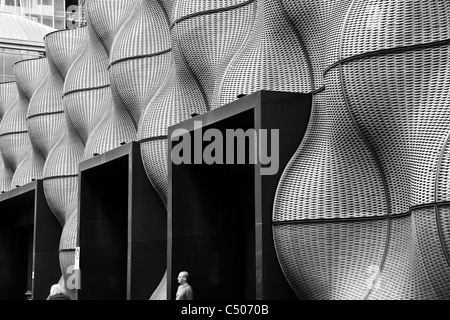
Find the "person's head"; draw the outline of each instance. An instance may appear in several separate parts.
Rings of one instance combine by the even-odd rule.
[[[179,284],[183,284],[187,283],[187,281],[189,276],[188,272],[184,271],[180,272],[177,279]]]
[[[59,284],[55,284],[51,286],[50,293],[51,296],[58,294],[65,294],[65,289]]]

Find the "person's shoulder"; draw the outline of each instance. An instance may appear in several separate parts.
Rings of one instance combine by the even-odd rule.
[[[58,293],[58,294],[51,296],[50,296],[49,300],[70,300],[72,299],[68,296],[62,293]]]

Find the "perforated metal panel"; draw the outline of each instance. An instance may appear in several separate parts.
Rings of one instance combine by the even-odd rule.
[[[133,140],[140,141],[145,173],[167,206],[167,128],[196,114],[201,114],[236,100],[237,96],[263,89],[294,92],[314,92],[312,112],[307,133],[280,180],[273,209],[274,243],[282,270],[299,298],[314,299],[448,299],[450,274],[450,221],[448,180],[450,171],[449,88],[447,77],[450,31],[450,3],[445,0],[320,0],[126,0],[87,0],[86,6],[87,27],[51,33],[45,37],[47,58],[16,63],[16,83],[0,83],[0,192],[43,176],[47,202],[63,226],[60,257],[62,273],[73,263],[76,231],[79,162]],[[165,274],[155,292],[149,292],[150,299],[166,299],[167,279]]]
[[[282,267],[298,296],[310,299],[338,298],[342,286],[333,286],[332,279],[302,277],[305,263],[333,274],[344,275],[341,261],[331,265],[325,257],[332,256],[328,251],[334,244],[324,244],[320,238],[334,237],[333,243],[346,243],[338,237],[345,235],[341,225],[349,223],[354,225],[382,223],[385,227],[371,230],[370,234],[380,239],[381,260],[371,266],[367,275],[370,290],[351,297],[359,299],[448,299],[448,277],[450,262],[446,246],[447,214],[444,202],[447,196],[446,188],[448,129],[447,73],[448,45],[441,40],[449,39],[448,18],[450,6],[446,1],[362,1],[354,0],[343,17],[333,20],[341,23],[341,37],[327,53],[325,75],[325,91],[315,95],[315,103],[308,133],[284,174],[279,186],[274,208],[275,242]],[[300,247],[298,241],[305,241],[314,249],[286,255],[287,248]],[[299,231],[317,223],[329,227],[326,233]],[[368,256],[363,259],[372,262],[376,255],[372,245],[365,248]],[[345,290],[348,295],[361,289],[355,283]],[[290,241],[284,229],[297,230]],[[365,229],[358,227],[353,233],[360,234]],[[292,2],[284,1],[286,7],[293,6]],[[358,279],[355,274],[347,283]],[[357,265],[359,260],[354,256],[353,263]],[[355,239],[355,247],[360,241]]]
[[[44,163],[44,159],[34,143],[30,139],[28,127],[26,121],[26,117],[30,104],[30,100],[37,89],[49,71],[47,59],[43,58],[18,61],[14,66],[16,82],[18,88],[19,96],[7,111],[4,116],[0,125],[0,142],[4,163],[8,165],[13,175],[11,182],[11,188],[23,185],[41,177]]]
[[[219,105],[223,105],[235,100],[239,94],[248,94],[260,90],[269,90],[293,92],[311,92],[313,87],[312,66],[303,42],[289,18],[287,17],[280,1],[270,1],[257,1],[256,15],[251,26],[251,32],[245,43],[229,65],[223,77],[219,94]]]
[[[78,164],[82,157],[84,146],[68,118],[66,112],[68,103],[63,99],[64,85],[70,69],[76,58],[81,52],[85,43],[87,28],[76,29],[59,31],[51,34],[46,37],[47,54],[51,68],[51,75],[46,84],[53,92],[53,115],[42,111],[37,118],[41,118],[45,126],[40,126],[36,128],[37,133],[46,130],[55,130],[54,124],[49,121],[53,118],[57,118],[61,122],[58,134],[55,134],[56,141],[52,140],[45,144],[46,150],[50,149],[46,159],[43,176],[44,180],[44,190],[48,204],[55,216],[63,227],[63,231],[60,243],[60,249],[64,249],[60,254],[61,273],[64,281],[68,280],[67,268],[73,264],[74,253],[65,249],[73,250],[74,239],[73,228],[77,226],[73,224],[77,206],[78,182],[77,176],[78,172]],[[41,94],[45,97],[41,100],[36,97],[37,108],[44,106],[50,90],[43,88]],[[67,293],[74,299],[75,292],[66,287]]]
[[[86,115],[87,105],[98,112],[97,116],[98,122],[92,122],[89,130],[88,139],[82,141],[86,141],[86,145],[83,159],[89,159],[96,153],[100,154],[118,147],[123,142],[129,142],[135,140],[136,130],[136,126],[117,93],[116,84],[111,81],[107,68],[109,64],[109,58],[114,40],[122,25],[127,21],[140,2],[136,0],[117,1],[105,0],[93,0],[86,3],[86,12],[88,19],[88,28],[91,33],[95,34],[95,38],[91,37],[90,46],[98,45],[98,50],[92,53],[102,60],[100,71],[103,74],[98,78],[105,81],[104,85],[110,85],[102,89],[94,87],[78,96],[77,101],[89,99],[89,104],[82,103],[78,105],[84,110],[78,109],[79,113]],[[102,94],[102,100],[98,100],[94,93],[101,90]],[[84,79],[88,76],[87,72],[84,72]],[[79,118],[77,123],[83,123]],[[102,101],[101,106],[97,102]],[[98,83],[101,85],[102,81]]]
[[[6,112],[9,108],[15,101],[18,97],[18,91],[17,86],[15,82],[8,82],[6,83],[0,83],[0,120],[1,122]],[[0,147],[0,192],[5,192],[11,189],[11,181],[13,174],[8,164],[4,162],[3,158],[3,154],[1,151],[1,144]]]

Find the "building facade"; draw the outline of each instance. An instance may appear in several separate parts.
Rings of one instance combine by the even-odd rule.
[[[13,81],[15,80],[13,69],[14,63],[18,61],[45,55],[44,35],[55,30],[55,29],[46,26],[17,16],[9,13],[4,13],[0,12],[0,81],[4,82]]]
[[[220,199],[213,188],[195,187],[195,177],[208,177],[208,171],[188,171],[179,182],[171,180],[169,128],[199,115],[207,115],[238,101],[239,106],[251,100],[237,98],[263,91],[305,94],[311,97],[309,117],[304,131],[285,137],[280,146],[301,140],[291,154],[286,155],[285,164],[270,189],[272,196],[269,201],[253,204],[257,196],[250,197],[246,183],[263,178],[243,179],[248,168],[238,174],[233,201],[245,208],[252,202],[253,213],[268,212],[269,220],[238,220],[270,235],[263,248],[276,254],[267,264],[282,277],[294,296],[300,299],[450,299],[450,279],[449,142],[450,130],[448,63],[450,30],[450,2],[443,0],[322,0],[219,0],[85,0],[86,27],[52,32],[45,37],[46,57],[16,62],[15,77],[18,93],[7,89],[8,84],[0,84],[0,100],[5,111],[0,127],[0,189],[7,194],[35,180],[42,181],[46,202],[62,230],[59,244],[60,281],[74,299],[78,296],[72,273],[78,259],[95,259],[96,254],[118,268],[103,273],[92,266],[90,281],[107,284],[125,298],[133,298],[133,285],[117,280],[116,273],[139,279],[139,271],[134,271],[127,245],[127,230],[120,227],[133,219],[121,220],[111,213],[123,206],[127,211],[132,205],[110,205],[120,196],[96,195],[99,178],[81,173],[99,155],[102,163],[125,144],[139,144],[141,171],[130,184],[144,175],[158,199],[157,209],[147,211],[152,222],[161,208],[167,209],[172,224],[150,232],[166,232],[167,244],[134,251],[135,258],[170,254],[165,265],[153,273],[145,294],[152,299],[171,299],[177,271],[170,268],[172,249],[186,236],[203,235],[226,226],[232,241],[242,241],[247,249],[254,245],[251,239],[233,238],[235,229],[222,219],[212,220],[231,199]],[[210,255],[199,257],[196,263],[206,265],[204,288],[213,290],[230,283],[223,269],[224,249],[209,248]],[[249,285],[228,290],[239,297],[266,298],[255,286],[271,279],[260,276],[259,264],[241,252],[246,267],[238,273]],[[181,229],[178,239],[173,233],[178,223],[193,223],[174,213],[173,203],[182,200],[196,208],[191,216],[201,222],[189,229]],[[102,178],[116,191],[128,178],[106,166]],[[290,118],[282,103],[273,108],[267,119]],[[209,242],[201,237],[192,242],[191,252],[201,251]],[[191,198],[173,192],[174,184],[183,183],[194,187],[185,189]],[[82,198],[86,191],[95,216],[87,216]],[[230,176],[217,171],[218,177],[230,185]],[[44,1],[35,1],[39,8],[44,22]],[[218,199],[215,205],[206,208],[208,198]],[[81,295],[100,298],[102,293],[94,291],[89,295]],[[59,16],[54,8],[54,28]],[[213,233],[211,239],[224,234]]]

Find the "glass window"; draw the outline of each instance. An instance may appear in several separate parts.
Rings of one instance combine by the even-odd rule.
[[[52,27],[53,27],[53,17],[44,16],[42,21],[44,22],[41,22],[45,25]]]
[[[57,29],[64,29],[66,28],[65,23],[66,22],[64,18],[61,18],[55,17],[55,24],[54,28]]]
[[[54,15],[54,10],[53,1],[51,0],[43,0],[43,4],[42,8],[43,14],[48,15]]]
[[[54,6],[55,8],[55,16],[65,17],[65,0],[55,0]]]
[[[4,74],[7,76],[14,76],[13,64],[18,61],[21,60],[21,56],[20,55],[12,54],[5,54],[4,57],[5,61],[4,70]]]
[[[15,14],[21,12],[18,10],[20,9],[15,6],[15,0],[5,0],[5,4],[4,11],[7,12]]]
[[[24,2],[22,2],[23,4],[25,13],[36,13],[36,9],[37,5],[36,4],[36,0],[21,0]]]
[[[42,16],[40,15],[31,15],[30,19],[33,21],[40,23],[42,23]]]

